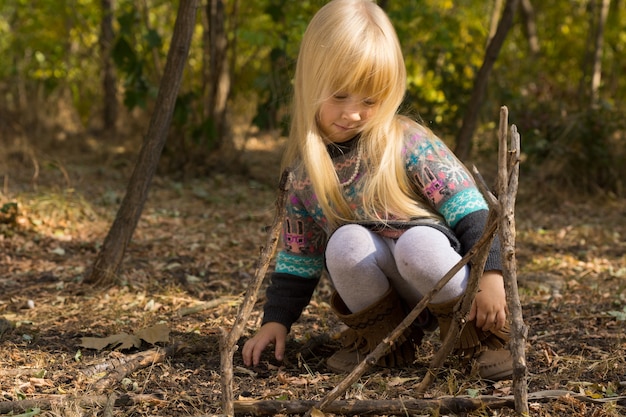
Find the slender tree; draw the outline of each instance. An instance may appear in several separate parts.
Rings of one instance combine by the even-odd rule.
[[[592,107],[597,105],[599,100],[599,93],[601,81],[602,69],[602,61],[604,42],[604,30],[610,6],[610,0],[600,0],[600,8],[595,35],[592,70],[591,85],[591,105]]]
[[[498,25],[499,20],[502,12],[503,0],[494,0],[494,4],[491,15],[490,19],[489,32],[487,41],[486,45],[488,46],[491,41],[495,35]]]
[[[520,0],[520,4],[521,18],[522,20],[524,33],[527,39],[529,50],[531,57],[536,57],[540,52],[540,45],[537,30],[537,26],[535,12],[534,8],[530,0]]]
[[[472,139],[478,120],[479,111],[484,99],[490,74],[499,53],[509,31],[513,24],[515,12],[519,4],[519,0],[507,0],[505,6],[503,13],[494,36],[489,43],[487,47],[483,63],[475,78],[471,96],[465,112],[461,128],[456,138],[456,144],[455,153],[460,159],[464,160],[469,157],[471,149]]]
[[[230,94],[231,85],[230,68],[228,57],[228,49],[229,45],[224,25],[225,17],[224,4],[223,0],[209,0],[206,7],[208,26],[209,24],[208,33],[209,63],[210,67],[209,72],[208,104],[209,117],[213,121],[218,147],[224,142],[224,138],[228,130],[227,123],[227,101]]]
[[[102,58],[102,77],[104,97],[103,104],[103,131],[107,133],[115,133],[118,109],[117,90],[117,83],[111,56],[111,51],[114,39],[113,22],[113,7],[114,0],[101,0],[102,17],[101,22],[100,46]]]
[[[130,242],[139,219],[148,194],[150,184],[156,170],[166,140],[189,51],[194,28],[198,0],[181,0],[179,7],[171,43],[159,91],[149,127],[128,185],[126,193],[113,224],[96,259],[86,283],[104,287],[114,285],[118,280],[117,275],[127,247]]]

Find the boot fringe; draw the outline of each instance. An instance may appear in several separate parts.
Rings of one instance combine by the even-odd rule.
[[[377,347],[405,317],[405,313],[400,298],[392,287],[380,298],[380,300],[363,310],[352,314],[336,291],[331,298],[331,307],[340,320],[349,327],[339,337],[343,348],[328,359],[327,366],[336,371],[348,372]],[[385,367],[394,367],[410,364],[414,361],[416,349],[414,343],[420,344],[423,332],[418,335],[416,330],[408,329],[398,337],[390,347],[390,351],[378,360],[377,365]]]

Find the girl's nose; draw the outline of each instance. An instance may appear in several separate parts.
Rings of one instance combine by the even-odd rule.
[[[360,121],[361,119],[361,110],[359,105],[355,104],[351,105],[346,106],[343,112],[343,117],[348,120],[353,121]]]

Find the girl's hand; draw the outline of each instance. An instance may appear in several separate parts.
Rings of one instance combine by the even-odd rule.
[[[254,337],[246,341],[242,350],[243,361],[246,366],[252,365],[257,366],[259,363],[261,354],[266,347],[271,343],[274,343],[275,347],[275,358],[279,361],[283,361],[285,350],[285,345],[287,334],[287,328],[282,324],[274,322],[268,322],[261,327]]]
[[[506,323],[507,315],[507,307],[503,276],[499,271],[486,271],[480,279],[479,284],[479,290],[472,305],[469,316],[470,321],[476,318],[476,326],[484,331],[497,331],[502,329]]]

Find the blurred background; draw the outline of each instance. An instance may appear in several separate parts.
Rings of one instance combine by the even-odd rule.
[[[509,110],[509,122],[516,125],[522,137],[522,188],[541,184],[545,198],[575,195],[599,195],[611,198],[624,196],[625,159],[626,61],[626,12],[622,0],[517,1],[514,18],[488,77],[486,92],[478,104],[469,102],[490,41],[509,2],[504,0],[379,0],[392,19],[403,45],[409,78],[408,93],[404,110],[420,120],[446,141],[465,162],[479,161],[479,169],[489,171],[496,159],[499,110],[504,104]],[[4,176],[5,194],[20,174],[41,182],[47,166],[65,182],[63,168],[74,157],[105,167],[124,165],[123,157],[135,154],[143,140],[155,102],[177,14],[178,1],[148,0],[0,0],[0,175]],[[195,32],[167,143],[158,172],[181,180],[220,172],[254,176],[263,181],[277,182],[278,157],[289,123],[290,82],[301,37],[309,19],[326,1],[255,0],[200,0]],[[468,137],[460,134],[464,118],[471,111],[476,112],[476,125]],[[259,162],[261,152],[270,157],[271,164]]]

